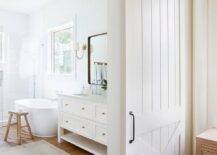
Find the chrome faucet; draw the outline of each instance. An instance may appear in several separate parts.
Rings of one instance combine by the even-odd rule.
[[[96,95],[98,94],[97,88],[97,84],[92,84],[90,85],[91,93],[91,94]]]

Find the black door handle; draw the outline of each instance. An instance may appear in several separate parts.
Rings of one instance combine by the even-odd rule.
[[[135,141],[135,116],[131,110],[129,113],[129,115],[131,115],[133,119],[133,138],[130,140],[129,141],[130,144],[133,143],[134,139]]]

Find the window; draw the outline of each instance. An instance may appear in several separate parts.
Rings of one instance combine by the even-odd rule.
[[[69,26],[63,26],[56,29],[52,31],[51,30],[52,45],[51,43],[52,49],[52,72],[56,74],[72,74],[74,70],[73,68],[74,60],[74,55],[71,49],[71,43],[73,42],[74,36],[74,29],[72,25],[67,25]]]

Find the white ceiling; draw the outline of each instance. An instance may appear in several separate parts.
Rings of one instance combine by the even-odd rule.
[[[55,0],[0,0],[0,9],[22,13],[26,13],[27,14],[31,13],[31,12],[41,8],[42,7],[48,3]]]

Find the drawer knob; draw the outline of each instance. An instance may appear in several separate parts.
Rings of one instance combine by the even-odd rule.
[[[65,106],[68,106],[68,104],[65,104]]]
[[[105,111],[104,113],[103,111],[102,115],[106,115]]]
[[[82,129],[85,129],[85,126],[82,126]]]
[[[103,133],[102,132],[102,136],[105,136],[107,134]]]
[[[82,110],[85,110],[84,106],[83,108],[82,106]]]
[[[70,121],[65,121],[67,123]]]

